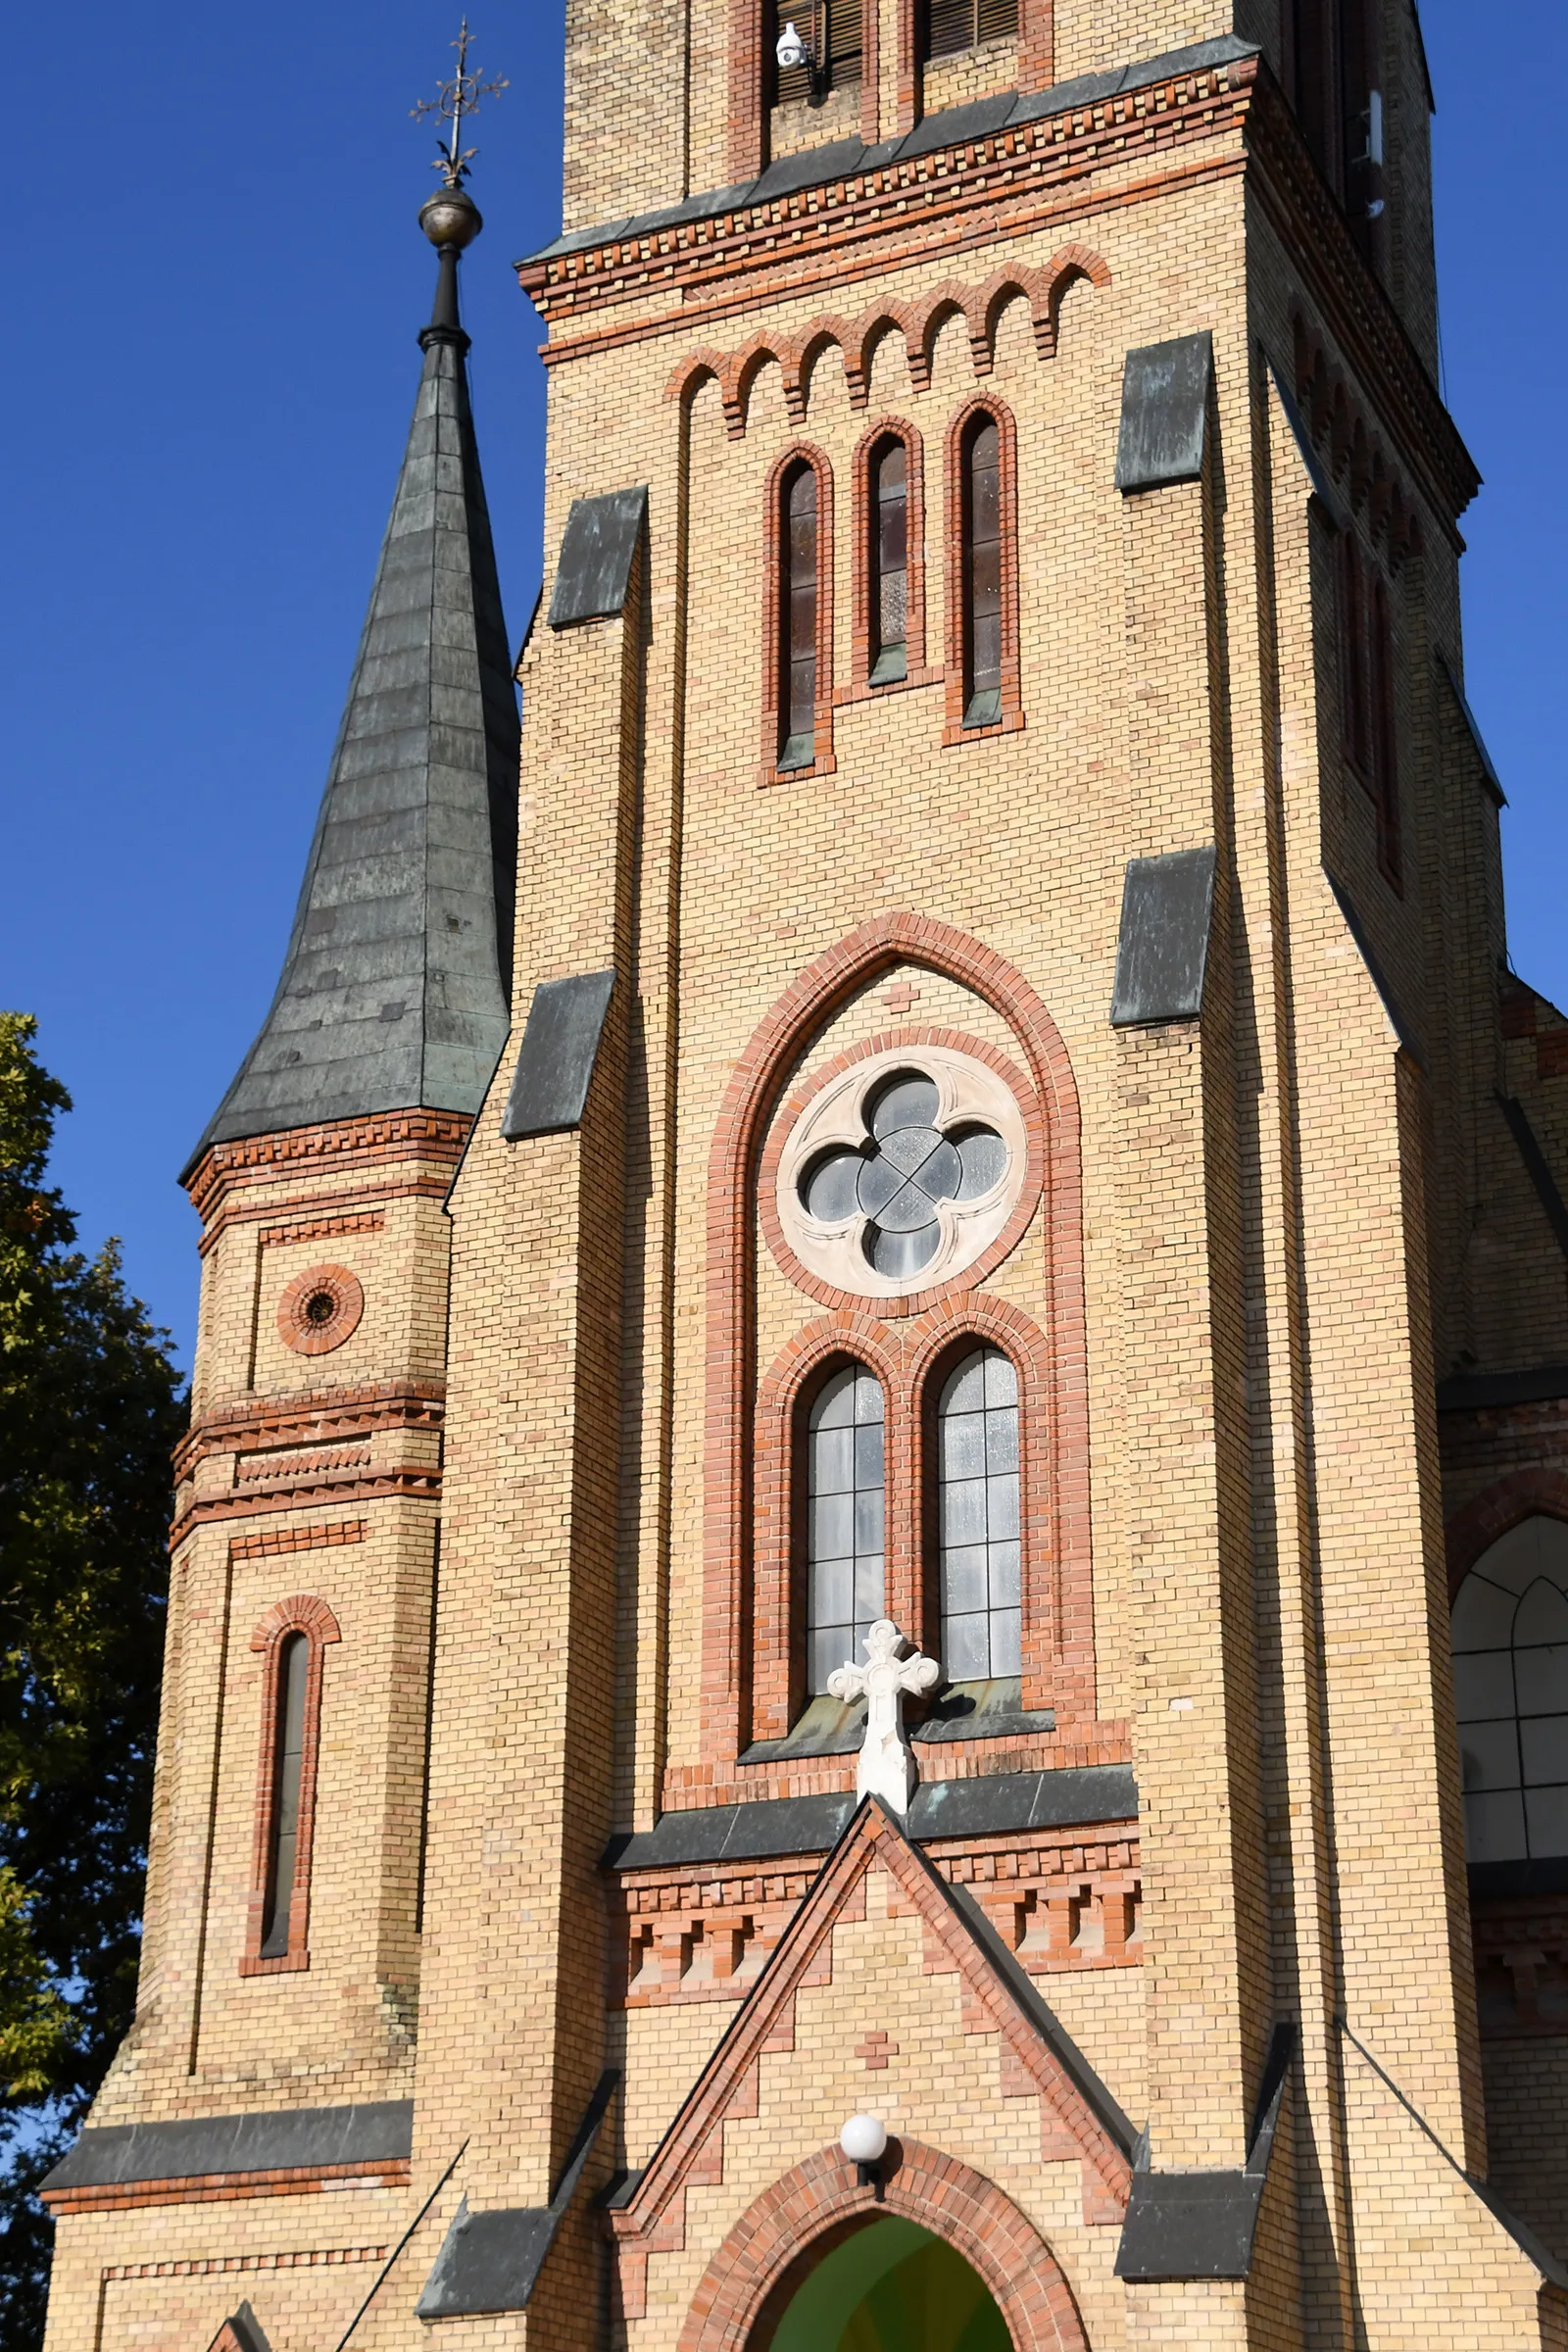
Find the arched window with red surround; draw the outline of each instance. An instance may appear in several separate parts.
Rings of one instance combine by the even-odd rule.
[[[251,1648],[263,1654],[261,1728],[252,1885],[242,1974],[277,1973],[308,1968],[309,1906],[325,1647],[340,1641],[337,1622],[325,1602],[312,1595],[295,1595],[270,1608],[251,1638]]]
[[[773,470],[768,487],[766,655],[767,694],[763,772],[779,776],[826,768],[831,754],[831,478],[825,458],[811,449],[790,452]]]
[[[851,690],[856,696],[907,683],[925,683],[924,507],[922,446],[918,430],[903,418],[884,418],[863,437],[855,454],[853,483],[854,591],[852,620],[853,657]]]
[[[874,1372],[854,1360],[831,1371],[812,1396],[807,1415],[802,1505],[805,1598],[806,1695],[810,1699],[826,1692],[831,1672],[860,1657],[866,1631],[884,1613],[886,1530],[883,1389]]]
[[[1018,1374],[1009,1355],[988,1341],[965,1351],[942,1380],[937,1400],[934,1434],[934,1507],[929,1520],[934,1534],[939,1655],[948,1681],[958,1684],[1017,1677],[1022,1671],[1022,1577]]]
[[[974,404],[959,417],[950,437],[948,478],[948,683],[946,744],[1020,725],[1015,497],[1015,435],[1010,412],[990,400]]]

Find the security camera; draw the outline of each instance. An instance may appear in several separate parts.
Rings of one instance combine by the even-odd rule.
[[[808,57],[806,46],[792,22],[788,22],[778,39],[776,47],[776,60],[781,71],[794,71],[807,63]]]

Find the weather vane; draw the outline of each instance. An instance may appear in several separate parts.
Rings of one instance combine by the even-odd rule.
[[[451,44],[458,52],[458,72],[454,78],[438,85],[438,97],[421,100],[410,113],[416,121],[431,114],[450,125],[450,134],[443,132],[434,168],[441,172],[448,189],[461,189],[476,148],[460,149],[462,121],[477,112],[482,98],[496,95],[510,85],[505,77],[482,81],[477,71],[470,73],[466,66],[470,33],[466,16],[462,21],[459,38]]]

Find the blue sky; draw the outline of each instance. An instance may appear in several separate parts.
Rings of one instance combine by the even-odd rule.
[[[189,1351],[196,1302],[195,1220],[173,1177],[255,1031],[274,982],[412,407],[434,267],[413,217],[432,186],[430,135],[408,111],[447,72],[455,22],[428,0],[294,0],[193,16],[160,1],[90,0],[58,18],[11,14],[6,29],[12,275],[6,489],[1,836],[10,877],[0,948],[0,1003],[38,1013],[42,1054],[75,1097],[53,1166],[91,1245],[119,1232],[132,1285]],[[1422,13],[1439,107],[1435,127],[1446,394],[1488,485],[1464,521],[1467,688],[1512,802],[1503,821],[1514,964],[1560,1003],[1568,1000],[1561,643],[1568,624],[1568,478],[1556,461],[1568,345],[1564,252],[1568,148],[1529,109],[1568,69],[1568,26],[1560,8],[1524,0],[1501,20],[1455,0],[1429,0]],[[537,322],[507,266],[559,226],[560,9],[475,0],[475,60],[511,76],[511,88],[478,122],[473,186],[488,225],[465,267],[474,400],[510,626],[521,630],[539,579],[544,396]]]

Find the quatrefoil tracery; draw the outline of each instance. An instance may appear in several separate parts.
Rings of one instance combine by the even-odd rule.
[[[859,1148],[833,1146],[807,1168],[801,1187],[803,1205],[816,1222],[832,1226],[855,1219],[865,1260],[881,1275],[905,1277],[920,1272],[935,1255],[942,1239],[941,1208],[944,1201],[972,1201],[991,1192],[1006,1173],[1006,1149],[994,1127],[967,1121],[944,1133],[939,1124],[939,1090],[922,1072],[899,1072],[879,1086],[863,1106],[868,1132]]]
[[[1013,1214],[1026,1180],[1028,1153],[1023,1118],[1015,1093],[990,1061],[945,1045],[915,1045],[870,1054],[827,1082],[802,1109],[779,1153],[775,1202],[783,1240],[807,1271],[840,1290],[887,1298],[953,1278],[977,1260]]]

